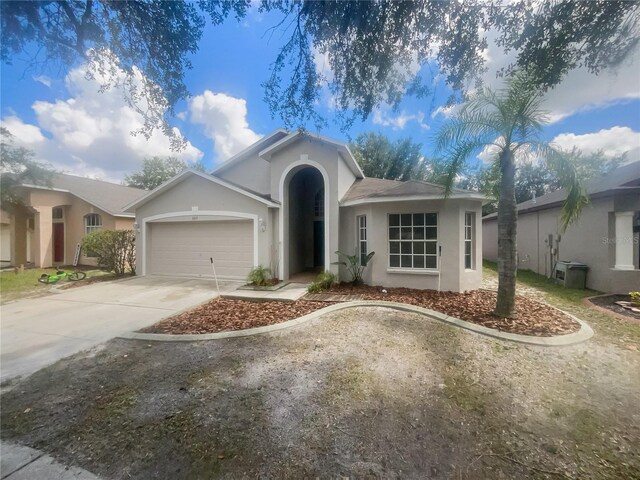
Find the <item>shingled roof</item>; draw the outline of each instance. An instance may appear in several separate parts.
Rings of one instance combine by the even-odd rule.
[[[422,196],[429,197],[444,197],[445,191],[445,187],[441,185],[425,182],[413,180],[405,181],[400,181],[372,178],[363,178],[355,181],[340,202],[344,204],[348,202],[372,200],[382,201],[386,198],[407,197],[418,197]],[[468,196],[481,197],[482,195],[477,192],[455,188],[451,192],[451,196]]]
[[[65,174],[53,174],[49,187],[53,189],[70,193],[112,215],[117,216],[132,216],[130,213],[124,212],[123,207],[144,195],[147,191],[140,189],[116,184],[100,180],[96,180],[88,178]],[[25,185],[26,188],[32,185]],[[40,188],[49,188],[47,187],[37,187]]]
[[[640,194],[640,160],[618,168],[607,174],[597,177],[586,183],[585,188],[591,199],[616,193],[636,193]],[[524,213],[561,206],[567,196],[567,189],[560,189],[544,195],[540,197],[523,202],[517,205],[517,209],[519,213]],[[482,218],[489,219],[498,217],[496,212]]]

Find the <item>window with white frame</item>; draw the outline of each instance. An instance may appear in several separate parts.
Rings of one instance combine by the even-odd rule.
[[[88,234],[98,230],[102,229],[102,220],[101,215],[95,213],[91,213],[84,217],[85,227],[85,234]]]
[[[63,219],[64,215],[63,208],[61,207],[53,207],[52,212],[52,218],[55,220]]]
[[[474,248],[474,233],[475,213],[471,212],[465,212],[464,237],[464,253],[465,269],[474,269],[474,258],[473,254]]]
[[[438,213],[416,213],[412,214],[389,214],[388,219],[389,245],[389,268],[415,269],[437,269],[438,217]]]
[[[367,220],[365,215],[357,216],[358,234],[358,239],[359,255],[362,266],[363,259],[366,257],[367,253]]]

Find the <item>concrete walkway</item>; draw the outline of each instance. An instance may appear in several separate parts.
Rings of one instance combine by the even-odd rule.
[[[67,356],[95,346],[123,333],[148,326],[162,319],[216,297],[215,282],[205,279],[159,277],[147,276],[75,288],[41,298],[21,300],[1,306],[0,331],[1,335],[0,376],[2,381],[18,376],[30,374]],[[225,283],[220,285],[222,292],[235,290],[239,283]]]
[[[32,448],[3,441],[0,444],[0,478],[11,480],[32,480],[36,479],[49,480],[99,480],[99,478],[87,471],[77,467],[68,467],[57,462],[52,457]]]
[[[276,301],[293,302],[303,297],[307,292],[308,284],[300,283],[290,283],[285,286],[277,290],[256,290],[240,289],[227,293],[222,294],[222,298],[254,301]]]

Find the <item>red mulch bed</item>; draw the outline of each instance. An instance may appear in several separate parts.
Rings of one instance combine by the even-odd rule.
[[[329,305],[331,303],[324,302],[298,301],[290,303],[277,301],[257,302],[219,298],[186,312],[166,319],[139,331],[147,333],[190,334],[200,334],[234,330],[241,330],[274,324],[297,318]]]
[[[516,318],[506,319],[493,315],[496,299],[496,292],[484,290],[477,290],[464,293],[442,292],[404,288],[386,288],[387,293],[382,293],[383,287],[375,287],[364,285],[354,287],[348,284],[340,284],[332,288],[331,293],[362,294],[366,300],[380,300],[410,304],[444,313],[450,316],[504,332],[526,335],[544,337],[574,333],[580,329],[580,325],[570,317],[558,310],[546,304],[521,296],[516,296]]]
[[[448,315],[504,332],[543,337],[573,333],[580,329],[580,325],[570,317],[550,306],[518,295],[516,302],[517,317],[513,319],[503,319],[492,315],[496,297],[495,292],[480,290],[464,293],[441,292],[403,288],[387,288],[385,294],[382,287],[360,286],[353,287],[347,283],[335,286],[328,294],[362,294],[366,300],[380,300],[410,304],[438,311]],[[147,333],[198,334],[245,329],[279,323],[299,317],[325,307],[332,303],[300,300],[292,303],[273,301],[259,302],[225,299],[217,299],[192,310],[164,320],[140,331]]]

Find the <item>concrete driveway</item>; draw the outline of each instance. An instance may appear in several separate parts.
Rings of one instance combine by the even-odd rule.
[[[215,284],[212,280],[147,276],[77,288],[40,298],[19,300],[2,306],[0,326],[1,339],[0,364],[0,379],[4,381],[17,376],[28,375],[62,358],[97,345],[123,333],[148,326],[179,311],[192,307],[217,296]],[[239,283],[220,283],[221,292],[233,291]]]

